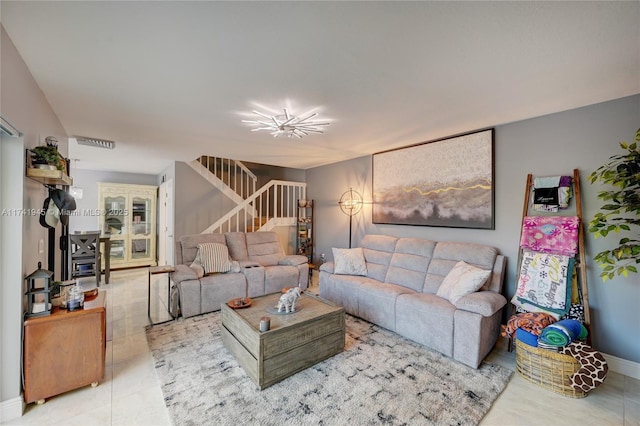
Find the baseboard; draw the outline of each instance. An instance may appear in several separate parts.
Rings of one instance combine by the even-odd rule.
[[[625,375],[636,379],[640,379],[640,363],[633,362],[625,359],[620,358],[604,353],[602,353],[606,360],[608,364],[610,371]]]
[[[21,417],[24,411],[24,407],[25,405],[22,396],[20,396],[4,401],[0,401],[0,423],[8,422],[9,421]]]

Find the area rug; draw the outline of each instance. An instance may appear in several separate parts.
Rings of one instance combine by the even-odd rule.
[[[147,337],[168,410],[175,425],[309,425],[370,425],[375,424],[398,425],[471,425],[478,424],[509,381],[512,371],[497,365],[485,363],[475,370],[379,327],[347,314],[345,351],[263,390],[259,390],[223,345],[220,330],[220,313],[216,312],[147,328]]]

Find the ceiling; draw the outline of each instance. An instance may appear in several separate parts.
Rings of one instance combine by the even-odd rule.
[[[172,160],[188,161],[205,154],[266,164],[305,169],[402,146],[561,111],[640,93],[640,2],[324,2],[115,2],[1,1],[2,23],[68,134],[116,140],[115,151],[69,144],[77,168],[159,174]],[[252,132],[244,122],[254,110],[279,113],[284,106],[297,115],[313,110],[332,123],[323,134],[298,139],[274,138],[266,132]]]

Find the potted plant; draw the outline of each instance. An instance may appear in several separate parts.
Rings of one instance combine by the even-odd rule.
[[[60,170],[64,172],[66,169],[66,161],[58,151],[57,146],[57,140],[53,137],[48,137],[45,139],[46,145],[42,146],[38,146],[32,149],[31,148],[32,162],[37,168],[52,168]],[[39,167],[39,165],[51,166],[53,167]]]
[[[600,236],[604,237],[613,232],[627,231],[633,237],[637,236],[639,232],[631,232],[633,227],[637,230],[640,224],[640,128],[635,135],[635,143],[629,144],[623,141],[619,145],[629,153],[610,157],[608,162],[593,172],[589,178],[592,185],[597,181],[614,187],[613,189],[599,192],[597,196],[605,202],[601,207],[602,212],[597,213],[589,223],[589,232],[593,233],[596,239]],[[640,264],[640,239],[624,237],[618,241],[618,247],[595,254],[594,259],[602,270],[600,276],[605,283],[608,279],[613,279],[616,274],[627,277],[629,273],[638,273],[636,264]]]

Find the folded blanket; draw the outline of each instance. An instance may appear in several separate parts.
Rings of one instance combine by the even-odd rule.
[[[581,334],[583,326],[579,321],[568,319],[562,320],[547,326],[542,330],[539,337],[539,341],[547,345],[555,346],[557,347],[566,346],[573,341],[579,338]]]
[[[580,219],[576,216],[526,216],[523,221],[522,235],[520,243],[521,247],[543,253],[551,253],[569,256],[574,256],[577,252],[578,231],[580,224]]]
[[[515,334],[517,329],[521,328],[538,336],[543,329],[556,321],[551,315],[545,313],[533,312],[527,312],[525,313],[519,313],[514,315],[509,319],[505,330],[502,334],[504,336],[513,337]]]
[[[569,309],[571,294],[571,278],[570,273],[573,269],[574,259],[566,256],[553,254],[524,251],[523,253],[518,282],[515,295],[519,302],[538,307],[561,316],[566,314]]]
[[[561,319],[563,315],[549,311],[549,310],[541,308],[535,305],[520,301],[516,293],[511,299],[511,303],[516,307],[517,312],[531,312],[548,314],[556,321]]]
[[[538,336],[519,327],[516,331],[516,338],[522,342],[530,346],[537,347],[538,345]]]
[[[572,180],[571,176],[554,176],[552,177],[539,177],[534,179],[534,187],[537,188],[563,187],[569,187],[571,184],[571,180]]]
[[[581,367],[570,379],[572,388],[576,390],[580,390],[584,392],[588,392],[603,383],[606,378],[608,370],[608,365],[604,357],[598,351],[583,343],[577,342],[573,342],[569,345],[561,349],[561,353],[572,356],[580,363]]]
[[[533,201],[533,211],[557,212],[559,208],[565,209],[568,208],[569,201],[572,195],[571,182],[572,178],[569,176],[556,176],[552,177],[543,177],[534,179]]]

